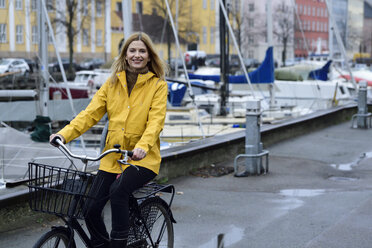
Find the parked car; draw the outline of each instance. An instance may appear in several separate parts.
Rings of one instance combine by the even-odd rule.
[[[76,76],[74,82],[72,83],[76,86],[80,86],[84,87],[87,86],[91,88],[93,92],[94,92],[99,89],[102,85],[109,78],[111,74],[110,70],[98,69],[92,71],[88,71],[84,70],[76,72]]]
[[[105,63],[104,59],[98,58],[95,58],[91,59],[87,59],[83,61],[83,62],[78,65],[78,70],[91,70],[99,68],[99,67]]]
[[[26,58],[24,59],[28,65],[30,69],[30,73],[33,73],[37,71],[38,69],[38,65],[35,61],[31,59]]]
[[[260,64],[260,63],[257,59],[251,58],[245,58],[244,60],[243,58],[245,66],[247,69],[250,68],[257,68]]]
[[[177,64],[177,68],[182,69],[183,67],[182,59],[180,58],[171,58],[170,67],[171,70],[175,70]]]
[[[193,50],[195,51],[189,51],[185,52],[184,56],[187,69],[191,69],[195,70],[200,66],[205,66],[206,54],[204,51],[197,50]]]
[[[55,62],[49,63],[48,68],[49,66],[49,71],[54,72],[60,72],[60,67],[57,59]],[[61,61],[63,65],[63,67],[65,71],[68,70],[70,63],[69,58],[62,58]],[[75,70],[77,69],[77,65],[73,59],[72,66],[73,70]]]
[[[18,72],[22,75],[27,75],[30,71],[30,69],[28,65],[24,59],[14,58],[4,58],[0,60],[0,74],[6,73],[9,72]]]

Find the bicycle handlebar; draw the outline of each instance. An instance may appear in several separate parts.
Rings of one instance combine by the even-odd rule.
[[[101,154],[97,157],[89,157],[85,155],[77,155],[72,153],[66,146],[59,137],[57,137],[52,141],[56,143],[53,144],[58,144],[58,147],[63,149],[64,152],[68,154],[69,157],[79,159],[84,163],[86,163],[88,161],[96,161],[100,160],[107,155],[111,153],[119,153],[123,154],[124,157],[123,160],[126,164],[127,163],[128,157],[132,157],[133,156],[133,152],[132,151],[122,150],[120,149],[120,145],[116,145],[114,146],[115,148],[107,150]]]

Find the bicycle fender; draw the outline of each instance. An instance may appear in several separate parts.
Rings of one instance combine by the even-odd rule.
[[[53,226],[50,228],[55,229],[57,229],[62,231],[66,233],[66,235],[70,237],[70,241],[71,241],[73,242],[69,242],[68,247],[69,248],[76,248],[76,245],[74,239],[74,233],[70,228],[63,226]]]

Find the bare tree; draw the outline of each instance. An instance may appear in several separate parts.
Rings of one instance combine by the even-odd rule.
[[[60,27],[64,27],[68,41],[69,51],[69,61],[70,63],[68,71],[69,73],[73,73],[73,68],[74,44],[76,36],[81,33],[84,26],[88,26],[91,14],[90,12],[91,6],[91,1],[87,0],[82,0],[80,5],[78,4],[79,0],[66,0],[66,9],[60,8],[53,4],[54,1],[48,1],[47,8],[50,10],[55,11],[56,15],[51,21],[55,26]],[[98,2],[102,5],[103,0],[96,0],[96,5]],[[78,23],[78,13],[80,13],[80,20]]]
[[[187,41],[188,43],[194,41],[196,32],[193,29],[192,25],[190,25],[192,22],[191,17],[192,19],[192,12],[190,12],[191,5],[189,0],[178,0],[178,34],[182,39]],[[162,32],[162,35],[166,34],[168,49],[168,57],[170,60],[171,54],[170,55],[171,44],[172,36],[172,32],[168,15],[168,11],[165,2],[157,0],[152,0],[151,5],[154,12],[158,15],[164,17],[164,32]],[[176,4],[176,0],[169,1],[169,6],[172,12],[173,19],[175,19]]]
[[[242,26],[244,19],[242,15],[241,14],[241,9],[240,2],[238,2],[234,1],[236,2],[231,2],[231,4],[228,4],[228,8],[227,9],[228,13],[231,18],[233,23],[232,27],[235,37],[237,41],[239,50],[241,50],[242,40]]]
[[[290,7],[283,1],[277,5],[274,9],[273,20],[273,33],[279,42],[281,43],[283,47],[282,54],[282,62],[284,65],[284,63],[286,59],[287,48],[291,41],[293,36],[294,30],[294,15],[291,7]]]

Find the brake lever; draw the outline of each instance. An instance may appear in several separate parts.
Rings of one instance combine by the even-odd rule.
[[[139,168],[135,165],[127,162],[125,158],[123,159],[118,160],[116,161],[120,163],[120,164],[133,166],[133,167],[137,169],[138,172],[139,170]]]

